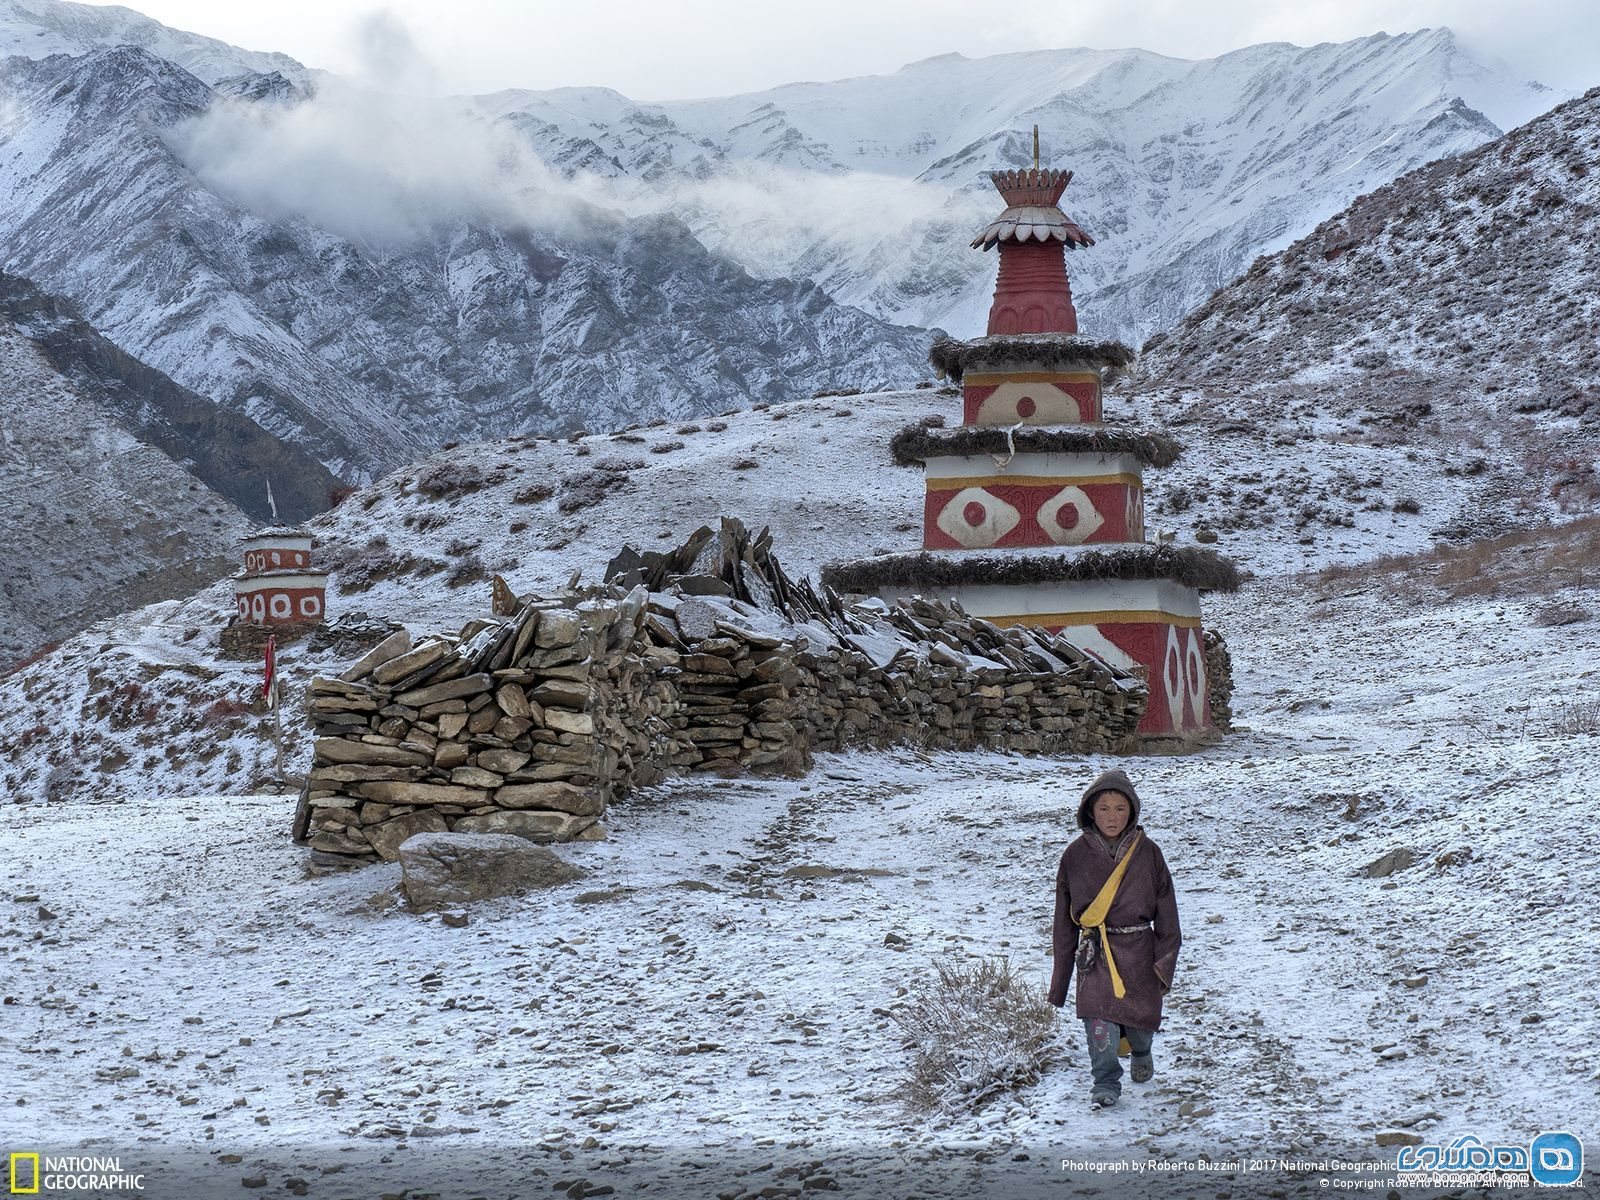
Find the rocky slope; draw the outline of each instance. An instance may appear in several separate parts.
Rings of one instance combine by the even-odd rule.
[[[41,292],[25,279],[0,272],[0,322],[5,348],[0,360],[0,429],[5,452],[0,458],[0,552],[11,565],[0,604],[0,669],[108,615],[188,592],[234,564],[236,539],[248,524],[272,521],[266,490],[270,480],[280,519],[298,521],[326,509],[339,482],[309,455],[272,437],[245,417],[218,408],[120,350],[83,321],[70,302]]]
[[[69,0],[0,0],[0,57],[15,55],[37,58],[58,54],[77,55],[123,45],[139,46],[210,83],[244,75],[278,73],[299,86],[310,85],[319,75],[286,54],[245,50],[215,39],[173,29],[128,8],[118,6],[74,3]]]
[[[0,587],[0,672],[98,619],[187,592],[227,570],[237,540],[249,527],[250,519],[164,453],[132,436],[99,400],[51,366],[32,339],[0,313],[0,558],[7,566]]]
[[[1311,511],[1313,525],[1330,498],[1325,480],[1263,478],[1252,459],[1263,436],[1291,444],[1390,447],[1438,478],[1478,478],[1482,505],[1449,518],[1439,530],[1455,537],[1485,536],[1554,516],[1591,510],[1600,499],[1600,348],[1594,334],[1600,322],[1600,95],[1599,88],[1475,151],[1421,168],[1362,198],[1278,255],[1260,259],[1247,274],[1145,348],[1133,397],[1141,412],[1181,425],[1208,429],[1223,440],[1221,484],[1255,496],[1235,509],[1225,528],[1249,529],[1268,513]],[[1381,474],[1335,480],[1334,499],[1382,500],[1392,480]],[[1216,501],[1216,482],[1195,499]]]

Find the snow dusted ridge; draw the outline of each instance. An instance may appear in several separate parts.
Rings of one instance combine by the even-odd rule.
[[[456,439],[623,424],[655,416],[688,416],[840,386],[906,386],[926,376],[925,336],[837,303],[808,280],[755,279],[727,257],[710,251],[669,213],[628,217],[575,196],[507,132],[442,102],[409,101],[329,84],[311,101],[270,88],[218,89],[146,49],[121,46],[73,57],[6,60],[0,73],[0,260],[44,289],[71,298],[104,335],[177,381],[314,454],[336,474],[360,481]]]
[[[55,54],[78,55],[122,45],[137,45],[211,83],[242,75],[279,73],[286,79],[304,88],[322,73],[309,70],[289,55],[243,50],[222,41],[169,28],[130,9],[118,6],[72,3],[65,0],[0,0],[0,57],[14,55],[40,59]]]
[[[1307,545],[1349,521],[1389,524],[1396,501],[1414,502],[1422,524],[1437,535],[1466,540],[1595,509],[1600,493],[1600,305],[1594,285],[1600,266],[1600,90],[1595,90],[1473,152],[1419,169],[1361,199],[1282,252],[1264,260],[1146,348],[1133,381],[1108,397],[1108,410],[1122,405],[1170,425],[1178,436],[1213,447],[1209,458],[1224,465],[1221,479],[1193,479],[1183,491],[1168,490],[1157,520],[1216,527],[1252,544],[1262,529],[1290,524]],[[1283,474],[1254,464],[1262,438],[1315,453],[1324,469]],[[1476,477],[1479,505],[1440,509],[1435,488]]]
[[[836,298],[890,319],[969,335],[982,330],[993,284],[993,257],[966,250],[967,240],[998,211],[987,171],[1023,165],[1030,156],[1028,129],[1039,123],[1048,164],[1077,172],[1062,204],[1098,243],[1069,263],[1085,329],[1134,342],[1170,325],[1263,253],[1275,251],[1359,195],[1422,163],[1470,149],[1535,116],[1562,98],[1548,88],[1508,78],[1466,56],[1447,28],[1307,47],[1268,43],[1197,62],[1140,51],[1051,50],[969,59],[955,53],[912,64],[892,75],[789,85],[758,94],[646,105],[604,88],[501,93],[476,101],[482,112],[514,125],[550,165],[568,173],[585,192],[635,210],[663,208],[681,216],[704,242],[760,273],[811,277]]]
[[[0,407],[0,559],[7,567],[0,599],[0,671],[97,620],[193,589],[227,569],[237,539],[250,527],[245,515],[166,454],[130,434],[120,415],[52,367],[33,340],[5,319],[0,299],[0,379],[12,398]]]

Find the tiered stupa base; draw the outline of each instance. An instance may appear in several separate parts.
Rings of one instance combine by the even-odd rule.
[[[958,603],[967,613],[1001,624],[1045,628],[1117,668],[1145,678],[1150,698],[1138,732],[1148,739],[1199,741],[1215,733],[1199,593],[1237,586],[1237,573],[1212,550],[1151,545],[1146,542],[1143,471],[1175,462],[1180,448],[1165,435],[1103,424],[1102,386],[1133,359],[1125,345],[1062,333],[993,335],[967,342],[940,338],[929,354],[935,367],[964,386],[965,425],[947,429],[935,419],[903,430],[891,445],[896,463],[925,468],[924,550],[829,566],[823,579],[837,590],[897,601],[917,595]]]

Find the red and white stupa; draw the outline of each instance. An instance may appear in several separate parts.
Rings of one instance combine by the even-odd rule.
[[[1104,422],[1102,388],[1134,359],[1126,345],[1080,337],[1065,264],[1066,252],[1095,244],[1058,205],[1073,173],[1039,168],[1036,128],[1033,168],[990,175],[1008,207],[971,242],[976,249],[999,248],[999,273],[986,336],[969,341],[939,339],[929,354],[937,369],[963,386],[962,425],[947,429],[938,417],[901,431],[892,445],[897,462],[925,467],[923,550],[831,565],[822,578],[837,590],[898,600],[916,594],[957,602],[969,613],[1002,625],[1042,626],[1113,666],[1139,674],[1149,682],[1149,701],[1138,731],[1147,738],[1199,740],[1213,733],[1200,592],[1237,586],[1237,572],[1210,549],[1146,542],[1143,472],[1173,463],[1179,447],[1166,436]]]
[[[234,579],[239,622],[261,626],[321,622],[325,619],[327,573],[312,569],[312,537],[302,529],[270,526],[243,539],[244,571]]]

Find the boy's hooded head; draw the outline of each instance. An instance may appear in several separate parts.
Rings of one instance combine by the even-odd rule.
[[[1140,800],[1132,783],[1123,770],[1114,768],[1101,774],[1084,793],[1078,810],[1077,819],[1081,829],[1088,831],[1096,828],[1094,812],[1096,798],[1106,792],[1118,792],[1127,798],[1129,811],[1125,829],[1138,826],[1140,813]]]

